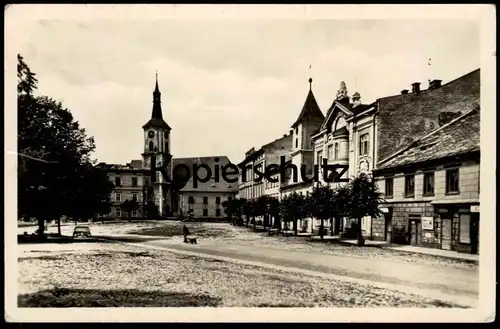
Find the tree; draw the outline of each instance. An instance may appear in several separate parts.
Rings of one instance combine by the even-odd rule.
[[[358,246],[364,245],[364,239],[362,235],[362,229],[361,224],[362,218],[366,216],[377,217],[381,214],[379,207],[380,204],[384,202],[382,195],[379,191],[377,186],[373,180],[366,174],[361,174],[352,180],[349,184],[350,200],[348,210],[349,218],[355,218],[358,222]]]
[[[129,220],[130,222],[131,218],[131,215],[133,211],[137,211],[139,208],[139,204],[135,201],[137,200],[130,200],[128,199],[123,202],[122,203],[120,206],[121,209],[128,214]]]
[[[332,202],[334,210],[334,217],[337,223],[336,228],[340,231],[342,226],[343,218],[347,216],[350,203],[350,197],[351,193],[350,190],[349,185],[344,185],[335,189],[331,203]],[[333,224],[331,234],[333,235]]]
[[[270,216],[273,220],[273,227],[278,229],[278,231],[281,231],[280,212],[280,203],[278,199],[274,198],[270,198],[269,201],[269,214]]]
[[[321,220],[320,230],[319,234],[322,240],[323,239],[324,233],[324,221],[332,218],[335,214],[335,210],[333,201],[334,193],[332,189],[327,185],[323,186],[315,187],[307,200],[309,213],[313,217]]]
[[[258,211],[257,210],[256,200],[252,199],[251,199],[247,201],[247,209],[248,215],[252,218],[254,230],[256,227],[256,221],[255,217],[256,217]]]
[[[241,198],[241,205],[240,203],[242,215],[243,216],[244,214],[245,218],[245,223],[246,227],[248,227],[250,219],[250,210],[249,201],[246,199],[245,198]]]
[[[271,222],[269,216],[270,218],[270,210],[272,199],[272,198],[267,195],[262,195],[257,199],[256,204],[256,208],[257,216],[262,216],[263,218],[263,224],[264,228],[270,228],[270,224]]]
[[[109,199],[109,191],[108,178],[104,175],[99,174],[91,168],[95,162],[90,157],[95,148],[93,138],[86,135],[85,129],[81,128],[68,109],[63,108],[62,104],[44,96],[35,96],[34,92],[37,88],[38,81],[25,62],[22,56],[18,55],[18,199],[18,212],[21,217],[33,217],[38,220],[39,232],[43,236],[45,222],[54,219],[58,220],[58,230],[60,234],[60,218],[64,215],[71,217],[83,209],[86,215],[91,215],[104,211]],[[87,193],[93,193],[90,198]]]
[[[303,219],[307,217],[309,211],[307,201],[303,195],[293,192],[287,196],[283,199],[282,208],[281,206],[283,217],[287,222],[292,221],[293,225],[294,234],[297,235],[298,233],[298,221]]]

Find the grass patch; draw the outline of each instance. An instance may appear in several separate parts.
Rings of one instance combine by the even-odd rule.
[[[105,290],[84,289],[53,288],[55,289],[44,290],[33,293],[18,296],[18,303],[19,307],[170,307],[217,306],[222,302],[220,298],[202,294],[194,294],[173,292],[157,291],[146,291],[135,289]]]
[[[177,221],[167,222],[164,225],[155,227],[150,227],[128,231],[127,234],[168,237],[178,237],[183,235],[183,226],[186,225],[190,231],[190,235],[198,236],[204,238],[224,238],[235,237],[235,234],[233,233],[229,224],[209,223],[198,222],[196,223],[186,223]]]

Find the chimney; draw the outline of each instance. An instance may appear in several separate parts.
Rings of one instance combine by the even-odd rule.
[[[293,130],[292,128],[289,132],[290,135],[293,135]]]
[[[442,80],[438,80],[436,79],[429,82],[429,88],[427,89],[433,90],[431,89],[436,89],[441,87],[441,84]]]
[[[283,137],[287,137],[287,134],[283,134]]]
[[[361,97],[359,93],[360,92],[355,92],[352,96],[353,107],[355,107],[361,104],[361,100],[360,102]]]
[[[408,94],[409,90],[405,89],[401,91],[402,96],[403,95]]]
[[[419,94],[420,92],[420,83],[418,82],[416,82],[412,84],[412,93],[414,93]]]

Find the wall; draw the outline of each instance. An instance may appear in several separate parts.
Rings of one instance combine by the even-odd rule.
[[[418,245],[433,248],[442,248],[442,219],[444,215],[439,212],[441,208],[448,209],[447,217],[452,219],[452,231],[451,250],[463,252],[470,252],[470,245],[460,244],[458,240],[459,226],[459,212],[470,212],[470,204],[479,203],[479,164],[472,161],[466,161],[459,168],[459,194],[445,195],[446,170],[442,165],[436,168],[435,175],[434,196],[423,196],[423,171],[418,171],[415,175],[415,196],[410,198],[404,196],[404,175],[398,173],[394,176],[393,197],[385,197],[387,202],[380,208],[392,208],[392,228],[404,227],[408,232],[410,215],[419,215],[423,217],[433,217],[433,230],[423,230]],[[384,240],[385,218],[383,216],[374,219],[373,232],[374,240]],[[376,181],[381,192],[385,194],[385,178],[377,177]]]
[[[187,192],[180,195],[181,200],[180,202],[184,216],[188,216],[188,211],[191,205],[194,212],[193,214],[195,218],[205,217],[207,218],[218,218],[216,217],[225,218],[226,216],[222,203],[230,197],[234,199],[237,193],[211,192]],[[188,201],[189,201],[189,196],[193,196],[194,200],[194,204],[190,205]],[[203,204],[203,198],[208,197],[207,204]],[[207,209],[208,213],[206,216],[203,215],[203,209]],[[218,196],[220,199],[220,204],[216,204],[216,200]],[[220,209],[220,214],[218,217],[217,214],[216,209]]]
[[[143,193],[144,177],[139,173],[130,172],[116,173],[110,172],[107,177],[114,183],[116,177],[120,177],[121,181],[121,187],[115,186],[110,196],[110,198],[112,205],[110,213],[102,217],[110,218],[121,217],[125,217],[127,214],[121,214],[121,216],[117,216],[117,209],[120,209],[120,205],[127,199],[132,200],[134,192],[137,194],[137,203],[142,207],[143,199]],[[132,180],[133,176],[137,178],[137,187],[132,186]],[[142,217],[142,212],[140,209],[137,214],[137,217]],[[120,195],[120,201],[117,201],[116,196],[118,192]]]

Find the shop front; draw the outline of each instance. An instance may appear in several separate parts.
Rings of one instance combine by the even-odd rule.
[[[479,223],[480,217],[479,206],[479,202],[471,203],[444,203],[433,202],[436,214],[436,219],[441,223],[439,233],[440,237],[441,249],[474,254],[479,254]]]

